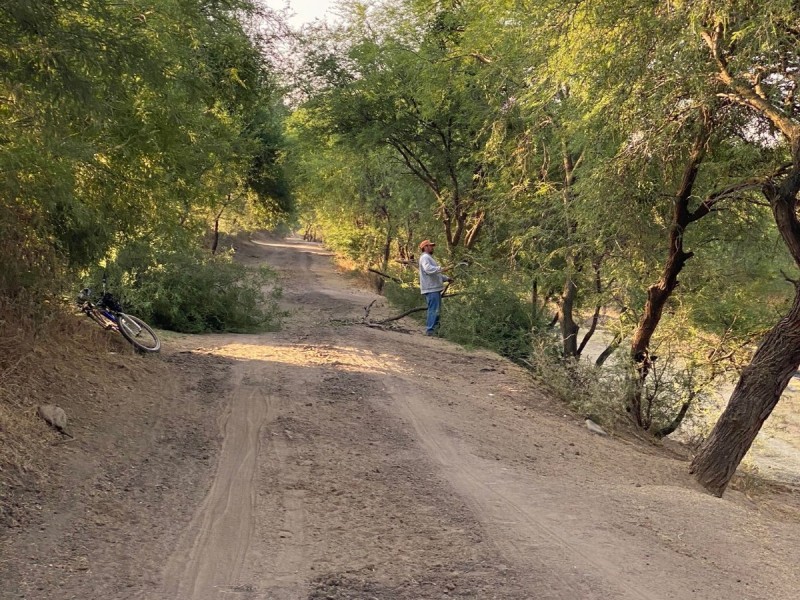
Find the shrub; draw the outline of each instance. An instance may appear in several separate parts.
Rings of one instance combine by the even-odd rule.
[[[485,347],[513,360],[527,359],[531,351],[531,335],[534,328],[540,326],[529,301],[525,299],[511,283],[499,280],[470,279],[466,283],[466,288],[463,293],[443,300],[442,317],[442,335],[458,343],[470,346]]]
[[[533,337],[533,348],[528,364],[537,379],[575,412],[611,428],[622,420],[631,422],[626,407],[638,379],[631,363],[626,361],[610,361],[600,367],[584,359],[564,358],[559,351],[554,332],[550,335],[541,332]],[[701,413],[707,406],[716,379],[714,375],[663,344],[659,350],[659,359],[653,366],[641,391],[642,414],[647,421],[647,431],[659,438],[672,434],[676,425],[681,425],[684,439],[697,435],[701,431],[707,434],[709,428]]]
[[[600,368],[588,361],[562,357],[558,344],[557,333],[541,330],[533,337],[530,358],[528,365],[535,377],[574,412],[584,417],[588,417],[607,427],[612,427],[625,413],[625,403],[626,391],[629,380],[624,365],[608,364]]]
[[[20,206],[7,199],[0,199],[0,297],[6,299],[23,295],[28,298],[33,297],[47,297],[56,293],[64,282],[64,257],[59,255],[48,237],[37,224],[35,211],[28,207]]]
[[[140,244],[124,248],[106,268],[110,290],[120,296],[126,311],[136,314],[156,327],[187,333],[218,332],[234,332],[241,333],[276,329],[279,325],[282,314],[277,305],[281,290],[275,284],[275,274],[267,268],[252,269],[233,262],[230,254],[210,255],[198,250],[186,249],[152,253]],[[99,280],[101,275],[96,271],[92,280]]]
[[[382,291],[388,301],[401,312],[426,305],[425,297],[420,294],[419,288],[416,284],[399,284],[388,279],[384,284]]]

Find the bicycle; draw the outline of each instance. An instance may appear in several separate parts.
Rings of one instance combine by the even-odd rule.
[[[152,328],[138,317],[124,313],[118,300],[110,293],[105,290],[105,279],[103,285],[103,293],[96,305],[91,300],[92,292],[90,288],[85,288],[81,291],[78,300],[81,311],[106,330],[117,331],[140,352],[159,352],[161,345],[160,340]]]

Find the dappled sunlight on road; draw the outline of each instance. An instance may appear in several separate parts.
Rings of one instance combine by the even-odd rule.
[[[370,373],[395,374],[405,373],[409,371],[396,356],[386,354],[379,354],[371,351],[353,347],[325,345],[301,345],[253,344],[235,342],[212,348],[198,348],[194,352],[241,360],[256,360],[295,366],[328,366],[347,371]]]
[[[277,248],[299,249],[303,252],[321,256],[334,256],[334,254],[326,249],[320,244],[311,242],[305,242],[289,243],[273,241],[264,241],[255,239],[251,239],[252,243],[262,246]]]

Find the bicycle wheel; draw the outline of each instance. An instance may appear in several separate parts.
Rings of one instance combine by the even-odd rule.
[[[161,344],[160,340],[152,329],[138,317],[122,313],[116,313],[117,321],[120,332],[131,344],[139,350],[145,352],[159,352]]]

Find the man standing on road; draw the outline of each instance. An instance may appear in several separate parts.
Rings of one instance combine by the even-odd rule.
[[[450,277],[443,274],[445,270],[437,262],[433,257],[435,244],[429,240],[424,240],[418,245],[422,252],[419,259],[420,292],[426,297],[427,305],[426,335],[435,336],[439,325],[442,293],[444,289],[444,283],[452,281]]]

